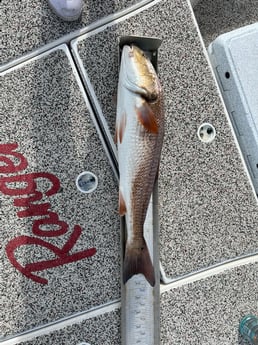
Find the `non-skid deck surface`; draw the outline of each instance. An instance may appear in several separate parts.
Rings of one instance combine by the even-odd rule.
[[[61,37],[84,27],[98,20],[114,13],[125,9],[138,2],[135,0],[109,0],[111,1],[91,0],[83,1],[83,10],[82,15],[76,22],[65,22],[58,18],[50,9],[46,0],[39,0],[29,1],[25,0],[15,1],[3,0],[1,3],[1,20],[2,33],[1,44],[1,53],[0,64],[7,62],[19,57],[24,54],[53,41]]]
[[[79,39],[72,44],[79,49],[71,59],[68,47],[64,46],[8,71],[1,79],[0,152],[0,232],[0,299],[1,311],[0,332],[2,337],[12,337],[20,332],[33,330],[35,326],[49,326],[49,322],[57,322],[78,312],[86,312],[120,297],[120,221],[117,210],[118,187],[108,159],[91,117],[92,113],[77,79],[73,59],[81,61],[94,90],[90,101],[96,96],[112,136],[114,132],[115,114],[115,99],[118,77],[118,38],[123,35],[154,36],[164,40],[159,50],[158,67],[160,79],[163,86],[166,111],[165,138],[160,168],[159,190],[160,238],[160,259],[167,276],[173,278],[258,251],[258,210],[256,201],[200,41],[188,1],[176,0],[162,0],[139,12]],[[257,311],[257,263],[236,268],[206,279],[170,290],[161,295],[161,344],[244,345],[238,336],[238,322],[244,314]],[[62,23],[50,12],[45,1],[28,2],[24,0],[14,3],[5,1],[0,2],[4,12],[3,62],[9,61],[107,15],[140,2],[136,1],[84,1],[83,20],[73,23]],[[116,306],[113,311],[58,330],[34,339],[16,338],[14,343],[79,345],[79,343],[120,345],[120,313]],[[92,194],[83,194],[76,189],[75,178],[83,171],[90,171],[98,177],[98,187]],[[216,139],[208,145],[199,141],[196,130],[204,122],[210,122],[216,129]]]
[[[119,273],[120,269],[119,218],[117,210],[117,186],[110,166],[105,154],[81,92],[75,79],[71,66],[64,50],[60,49],[7,73],[2,79],[1,90],[3,105],[1,116],[0,165],[1,214],[0,218],[1,238],[1,268],[0,272],[1,290],[1,322],[0,327],[2,336],[19,332],[46,323],[118,298],[120,294]],[[84,194],[77,190],[75,182],[77,175],[85,170],[93,172],[98,178],[98,188],[90,194]]]
[[[257,297],[258,293],[257,281],[258,277],[258,263],[235,268],[214,276],[165,292],[161,296],[161,345],[183,345],[187,344],[192,345],[248,345],[239,334],[238,330],[240,321],[244,315],[252,313],[256,314],[258,307]]]
[[[238,267],[215,276],[211,277],[162,293],[161,298],[161,345],[183,345],[187,344],[192,345],[230,345],[234,344],[243,345],[248,345],[238,333],[239,322],[244,315],[251,312],[256,313],[258,305],[257,298],[258,290],[257,286],[258,270],[257,264],[250,264],[244,266]],[[43,345],[59,343],[63,344],[76,345],[82,342],[92,345],[106,344],[119,345],[121,341],[119,331],[119,320],[120,316],[118,311],[114,311],[82,322],[48,334],[23,343],[25,345]]]
[[[52,344],[87,345],[98,345],[102,344],[109,345],[117,345],[121,344],[120,323],[120,312],[117,310],[89,319],[77,324],[72,325],[60,330],[51,333],[47,335],[41,336],[29,341],[22,342],[23,345],[47,345]]]
[[[212,0],[200,0],[194,9],[195,15],[198,22],[201,33],[205,43],[207,46],[217,37],[221,34],[231,31],[240,27],[254,23],[258,21],[258,4],[256,0],[227,0],[229,1],[219,0],[214,1]]]
[[[77,45],[79,55],[112,134],[114,134],[115,120],[115,105],[113,100],[118,80],[117,44],[119,37],[124,35],[155,36],[164,40],[159,50],[158,68],[160,79],[163,86],[166,111],[165,137],[160,168],[159,192],[160,236],[160,249],[161,261],[167,275],[173,278],[238,256],[256,251],[258,247],[258,214],[257,205],[237,148],[233,138],[230,126],[225,114],[209,67],[203,52],[187,3],[176,1],[163,1],[149,9],[93,35],[78,40]],[[198,127],[205,122],[210,122],[216,128],[217,136],[211,144],[202,143],[197,136]]]

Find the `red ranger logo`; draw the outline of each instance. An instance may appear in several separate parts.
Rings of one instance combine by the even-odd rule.
[[[37,275],[34,272],[42,271],[51,268],[80,260],[92,256],[96,253],[96,249],[92,248],[70,254],[82,232],[82,228],[78,225],[75,225],[69,238],[65,244],[60,248],[39,237],[57,237],[66,234],[69,226],[65,221],[61,220],[56,212],[51,211],[51,204],[48,202],[34,204],[34,202],[39,202],[45,196],[49,197],[59,191],[60,187],[60,181],[55,175],[45,172],[21,174],[21,173],[28,165],[26,158],[20,153],[16,151],[18,148],[18,143],[10,143],[6,144],[0,144],[0,172],[3,176],[0,177],[0,192],[6,195],[13,197],[13,205],[24,209],[17,211],[18,218],[31,217],[38,217],[33,221],[32,232],[35,236],[22,235],[12,239],[6,246],[6,253],[9,260],[13,266],[28,278],[38,283],[47,284],[48,280]],[[15,251],[22,246],[31,246],[34,245],[40,246],[55,254],[54,259],[30,263],[24,266],[18,262],[15,256]],[[49,189],[44,193],[38,190],[37,179],[44,179],[48,181]],[[47,230],[43,227],[47,225]],[[38,219],[39,215],[43,217]],[[13,176],[5,176],[11,174]]]

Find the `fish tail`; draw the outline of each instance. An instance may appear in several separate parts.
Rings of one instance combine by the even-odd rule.
[[[123,280],[124,284],[134,275],[142,273],[151,286],[155,286],[155,274],[154,269],[146,243],[144,239],[141,248],[132,248],[130,245],[126,246],[124,262],[123,275]]]

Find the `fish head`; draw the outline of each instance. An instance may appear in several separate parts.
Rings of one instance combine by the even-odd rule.
[[[138,47],[134,45],[129,46],[125,45],[123,48],[121,63],[120,76],[125,87],[131,91],[140,95],[150,102],[157,100],[159,96],[161,91],[161,87],[155,70],[150,60],[142,50]]]

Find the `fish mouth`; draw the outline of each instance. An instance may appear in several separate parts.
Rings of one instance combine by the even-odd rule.
[[[143,50],[136,45],[132,43],[132,45],[131,43],[128,47],[130,48],[130,51],[128,52],[133,53],[136,51],[139,51],[137,52],[141,54],[140,55],[146,58],[147,58],[147,57]]]
[[[129,50],[128,53],[129,57],[133,57],[134,55],[134,45],[132,44],[128,46]]]
[[[132,57],[133,52],[134,48],[133,50],[134,45],[133,44],[127,45],[129,44],[125,45],[124,45],[122,49],[124,50],[122,51],[126,51],[126,54],[131,56],[128,57]]]

